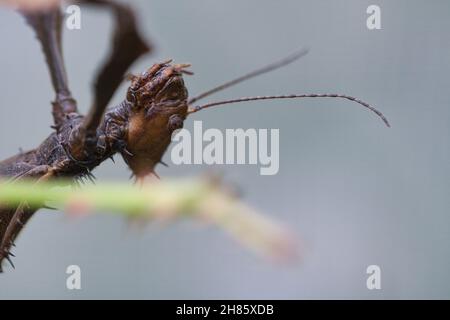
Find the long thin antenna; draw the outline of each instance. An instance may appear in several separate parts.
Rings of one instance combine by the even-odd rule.
[[[299,50],[280,60],[248,73],[244,75],[213,88],[194,97],[189,100],[189,106],[199,100],[230,87],[247,80],[257,76],[274,70],[287,65],[306,55],[310,50],[306,48],[302,48],[304,49]]]
[[[285,99],[306,98],[340,98],[349,100],[357,103],[368,109],[373,112],[380,117],[387,127],[391,127],[389,123],[385,116],[378,110],[371,106],[369,104],[354,97],[338,94],[303,94],[299,95],[288,95],[266,96],[262,96],[246,97],[235,99],[214,102],[203,105],[192,107],[188,110],[188,114],[194,113],[204,109],[216,106],[241,102],[253,101],[262,100]]]

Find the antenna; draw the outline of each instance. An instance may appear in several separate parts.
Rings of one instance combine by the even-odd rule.
[[[250,72],[244,75],[213,88],[198,95],[194,97],[189,100],[188,104],[191,105],[197,101],[218,92],[235,85],[260,75],[274,70],[287,65],[293,62],[306,55],[310,50],[306,48],[303,48],[278,61],[274,62],[263,67]]]
[[[287,99],[310,98],[339,98],[349,100],[363,106],[373,112],[380,117],[387,127],[391,127],[389,123],[385,116],[378,110],[367,103],[354,97],[346,95],[336,94],[302,94],[298,95],[294,94],[292,95],[284,95],[266,96],[262,96],[246,97],[228,100],[219,101],[193,107],[190,108],[187,113],[190,114],[197,112],[204,109],[216,106],[235,103],[253,101],[264,100]]]

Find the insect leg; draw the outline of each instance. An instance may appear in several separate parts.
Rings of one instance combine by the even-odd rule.
[[[34,30],[38,39],[41,44],[49,70],[53,87],[55,91],[56,97],[54,102],[52,111],[54,119],[55,127],[59,128],[64,119],[64,114],[78,111],[77,110],[76,102],[73,98],[69,89],[67,77],[62,54],[61,41],[61,33],[62,15],[59,8],[53,8],[46,11],[32,12],[23,12],[23,14],[29,24]]]
[[[109,9],[113,12],[115,20],[115,28],[112,39],[112,45],[111,52],[103,65],[100,69],[94,82],[94,90],[95,98],[89,112],[86,117],[82,127],[83,133],[82,141],[87,149],[95,147],[96,143],[96,131],[101,121],[105,110],[110,100],[120,84],[123,80],[125,74],[130,66],[142,55],[151,51],[151,46],[144,41],[136,26],[135,15],[133,11],[127,5],[107,0],[83,0],[77,2],[101,6]]]
[[[13,266],[10,256],[12,255],[10,251],[15,239],[26,223],[37,210],[33,208],[29,208],[25,202],[23,202],[16,208],[0,208],[0,272],[2,272],[1,264],[4,259],[8,260]],[[40,177],[37,182],[46,180],[53,176],[54,172],[50,166],[42,165],[34,168],[17,177],[14,181],[24,178],[33,178]]]

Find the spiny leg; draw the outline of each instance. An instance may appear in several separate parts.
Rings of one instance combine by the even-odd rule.
[[[12,246],[14,246],[14,241],[26,223],[37,210],[33,208],[29,208],[25,202],[23,202],[16,208],[0,208],[0,272],[2,272],[2,267],[1,267],[3,259],[8,260],[11,264],[13,266],[10,256],[12,255],[10,252]],[[13,181],[17,181],[23,179],[38,178],[37,182],[48,180],[50,178],[55,174],[52,168],[46,165],[40,165],[20,175],[20,178]]]

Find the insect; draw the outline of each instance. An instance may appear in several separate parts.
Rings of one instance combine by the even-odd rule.
[[[199,100],[244,81],[286,65],[305,55],[307,50],[300,51],[286,58],[249,73],[191,98],[189,96],[183,80],[183,75],[192,75],[188,64],[174,64],[170,60],[155,64],[141,74],[127,76],[131,82],[124,100],[118,105],[107,110],[107,106],[132,63],[144,54],[151,52],[151,46],[144,40],[137,29],[133,12],[128,6],[107,0],[86,0],[78,2],[104,7],[113,10],[116,20],[116,26],[112,41],[112,52],[96,77],[94,88],[95,97],[87,116],[79,114],[76,100],[72,97],[68,84],[61,48],[61,22],[62,18],[59,8],[52,8],[39,12],[22,12],[29,25],[33,28],[42,47],[46,60],[55,94],[55,100],[52,104],[53,126],[54,132],[36,149],[19,154],[0,162],[0,177],[9,179],[13,183],[22,179],[33,179],[37,183],[51,179],[70,178],[75,182],[84,178],[93,179],[92,170],[106,160],[119,153],[138,180],[155,173],[154,170],[171,142],[171,134],[182,126],[188,116],[205,109],[217,106],[248,101],[282,99],[321,98],[341,98],[355,102],[375,113],[389,126],[387,119],[377,110],[368,104],[351,96],[336,94],[309,94],[247,97],[221,101],[200,105],[196,104]],[[25,202],[14,208],[0,208],[0,272],[2,262],[6,259],[13,265],[11,259],[11,248],[20,231],[35,212]]]

